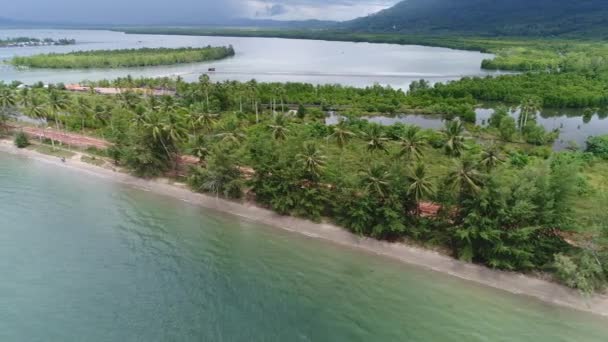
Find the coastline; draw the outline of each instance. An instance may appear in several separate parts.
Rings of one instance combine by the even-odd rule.
[[[531,297],[547,303],[608,317],[608,295],[599,295],[584,297],[576,291],[554,283],[521,274],[494,270],[481,266],[460,261],[433,251],[400,243],[389,243],[355,235],[340,227],[326,223],[315,223],[307,220],[279,215],[269,210],[261,208],[251,203],[239,203],[193,192],[186,187],[170,184],[161,180],[148,180],[135,177],[127,174],[88,164],[77,159],[72,159],[64,164],[59,158],[24,149],[18,149],[9,140],[0,140],[0,152],[24,157],[96,176],[133,187],[157,193],[209,209],[237,216],[247,220],[300,234],[312,238],[324,240],[344,247],[351,248],[386,257],[429,270],[444,273],[467,281],[505,291],[514,294]]]

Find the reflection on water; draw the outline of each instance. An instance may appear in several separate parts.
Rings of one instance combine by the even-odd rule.
[[[582,109],[546,109],[536,116],[537,123],[541,125],[548,131],[558,130],[561,134],[552,147],[556,150],[562,150],[568,148],[572,142],[576,143],[579,147],[584,148],[588,137],[593,136],[608,134],[608,120],[607,115],[598,113],[588,114],[586,116]],[[401,114],[393,116],[380,116],[362,117],[362,119],[385,126],[389,126],[398,123],[410,125],[415,125],[427,129],[442,129],[445,125],[445,121],[440,116],[432,115],[408,114]],[[476,110],[476,124],[480,126],[487,126],[494,109],[488,108],[480,108]],[[343,117],[334,112],[329,112],[326,118],[326,124],[331,125],[337,124]],[[508,112],[511,116],[517,119],[519,115],[519,109]]]

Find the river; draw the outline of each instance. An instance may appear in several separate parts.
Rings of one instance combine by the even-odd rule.
[[[387,259],[327,243],[207,210],[163,196],[123,186],[110,181],[56,166],[0,153],[0,339],[4,341],[421,341],[606,341],[608,323],[605,318],[549,305]]]
[[[0,30],[0,37],[68,38],[77,40],[78,44],[71,46],[53,46],[18,48],[0,48],[0,62],[17,55],[21,56],[43,53],[58,53],[79,50],[115,49],[152,47],[200,47],[210,45],[234,45],[236,52],[236,57],[217,62],[143,68],[76,70],[19,70],[7,64],[0,63],[0,80],[7,82],[16,80],[28,84],[40,81],[51,83],[75,83],[85,80],[111,79],[129,75],[136,77],[182,76],[186,81],[193,81],[212,67],[218,70],[210,76],[215,80],[233,80],[246,81],[254,79],[265,82],[304,82],[320,84],[341,84],[362,87],[376,83],[406,89],[412,81],[423,78],[433,82],[442,82],[458,79],[464,76],[480,76],[496,73],[481,70],[480,66],[483,59],[492,57],[492,55],[475,52],[432,47],[378,44],[261,38],[214,37],[161,35],[129,35],[119,32],[92,30]]]

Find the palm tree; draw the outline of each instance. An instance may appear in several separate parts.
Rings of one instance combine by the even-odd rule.
[[[25,109],[25,114],[32,119],[36,120],[40,123],[44,122],[48,116],[47,110],[48,110],[47,106],[41,101],[39,97],[35,96],[31,96],[29,104]],[[39,135],[40,140],[42,143],[42,135]],[[54,140],[52,140],[52,144],[54,145]]]
[[[390,184],[389,180],[390,178],[390,174],[384,167],[377,165],[371,165],[363,174],[361,179],[361,183],[364,187],[366,192],[371,195],[381,198],[385,198],[389,194]]]
[[[326,157],[322,153],[315,143],[308,142],[303,145],[303,152],[298,154],[296,157],[299,161],[304,167],[310,179],[315,180],[319,178],[323,169],[324,169]]]
[[[409,171],[407,178],[410,184],[408,190],[408,194],[414,197],[416,205],[416,213],[419,217],[420,213],[420,203],[423,199],[428,197],[432,195],[434,191],[433,177],[427,175],[427,170],[425,164],[419,162],[414,168]]]
[[[16,96],[10,88],[6,87],[2,87],[0,90],[0,126],[4,127],[4,124],[8,118],[9,113],[10,109],[16,105],[17,101]]]
[[[287,121],[286,117],[282,114],[275,116],[275,118],[273,124],[269,125],[269,127],[272,131],[273,138],[276,140],[285,140],[287,137],[288,132],[289,134],[289,129],[285,126],[287,126]]]
[[[472,160],[467,159],[456,162],[455,169],[448,174],[447,183],[454,191],[458,192],[462,195],[476,195],[481,191],[483,184],[483,178],[481,173],[476,168]]]
[[[159,114],[155,112],[151,112],[145,116],[145,120],[143,124],[144,129],[146,129],[149,135],[151,135],[154,141],[161,144],[168,158],[171,159],[172,155],[167,145],[166,137],[165,124],[163,123]]]
[[[447,155],[455,157],[461,156],[463,151],[465,148],[464,128],[461,122],[457,120],[453,121],[446,122],[446,126],[443,132],[446,140],[444,147]]]
[[[414,159],[418,160],[422,157],[422,152],[427,143],[426,138],[424,137],[420,128],[416,126],[411,126],[406,132],[404,136],[400,138],[400,155],[405,157],[409,159],[413,157]]]
[[[205,97],[206,103],[206,110],[209,111],[210,109],[209,91],[211,87],[210,77],[206,74],[204,74],[199,77],[199,86],[201,91]]]
[[[183,141],[186,137],[186,130],[183,123],[180,119],[180,117],[174,113],[170,113],[164,116],[164,128],[167,137],[167,141],[172,145],[176,145]]]
[[[60,129],[60,113],[65,110],[66,110],[69,105],[67,99],[64,94],[54,89],[51,89],[48,95],[49,114],[51,114],[53,119],[55,122],[56,128],[59,133]],[[52,139],[53,149],[54,147],[54,143]],[[61,144],[61,140],[59,143]]]
[[[122,106],[127,109],[132,110],[135,108],[139,100],[139,96],[134,92],[130,90],[124,90],[126,91],[121,91],[118,96],[119,99]]]
[[[85,124],[85,121],[89,116],[91,109],[90,103],[87,100],[87,99],[81,96],[76,97],[76,102],[74,106],[78,113],[81,119],[81,130],[84,135]]]
[[[327,139],[333,139],[336,143],[339,148],[343,149],[355,135],[354,133],[348,130],[343,121],[342,121],[337,125],[332,127],[332,134]]]
[[[480,165],[488,171],[490,171],[495,168],[500,164],[504,162],[501,157],[498,149],[494,146],[490,146],[490,147],[482,151]]]
[[[385,153],[389,153],[386,146],[386,142],[389,140],[385,136],[380,126],[375,124],[370,124],[366,130],[362,134],[363,139],[367,141],[367,148],[369,152],[384,151]]]
[[[525,97],[520,105],[520,112],[519,123],[520,131],[523,132],[529,120],[530,116],[535,116],[538,111],[542,110],[542,103],[540,99],[536,97]]]
[[[256,116],[256,124],[259,123],[259,118],[258,97],[258,92],[257,83],[255,80],[251,80],[251,81],[247,83],[247,90],[251,98],[251,103],[253,108],[254,108]]]

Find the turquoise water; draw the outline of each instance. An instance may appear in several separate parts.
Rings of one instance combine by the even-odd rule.
[[[596,316],[547,305],[525,297],[515,296],[382,258],[209,211],[168,198],[115,184],[102,179],[39,162],[0,154],[0,341],[536,341],[606,341],[608,337],[608,320]]]

